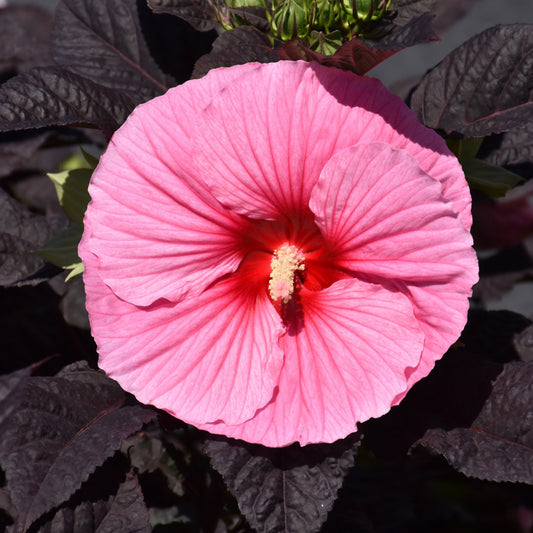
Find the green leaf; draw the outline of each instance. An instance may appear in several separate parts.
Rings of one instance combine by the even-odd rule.
[[[503,197],[508,191],[524,181],[522,177],[501,167],[497,166],[476,158],[478,152],[483,141],[483,137],[472,137],[463,139],[447,139],[446,142],[448,147],[458,159],[461,164],[467,180],[470,186],[487,194],[492,197]]]
[[[58,236],[51,240],[37,252],[49,262],[62,268],[71,270],[66,279],[68,281],[83,272],[84,268],[78,254],[77,249],[83,233],[83,217],[90,199],[88,187],[92,173],[99,160],[81,148],[83,156],[76,153],[63,162],[61,166],[64,170],[58,173],[49,173],[48,175],[54,184],[59,201],[68,217],[73,221],[72,225]]]
[[[473,157],[469,157],[460,161],[467,180],[470,186],[475,189],[480,190],[493,197],[500,197],[505,195],[507,191],[513,188],[524,181],[522,177],[501,167],[496,166],[481,160]]]
[[[93,170],[95,169],[99,162],[99,159],[86,151],[81,147],[80,148],[81,152],[82,152],[85,159],[90,168]]]
[[[319,53],[327,56],[332,55],[342,46],[342,35],[339,30],[326,34],[323,32],[313,30],[310,34],[309,39],[309,48]]]
[[[90,198],[88,191],[88,186],[90,178],[92,174],[92,169],[84,168],[79,168],[72,170],[66,170],[55,174],[49,173],[48,175],[53,182],[61,205],[70,219],[77,223],[82,224],[84,214]]]
[[[79,224],[74,224],[59,235],[51,240],[42,248],[37,251],[42,256],[49,262],[54,264],[62,268],[72,270],[67,278],[70,279],[83,272],[83,265],[78,255],[77,249],[83,232],[83,226]]]
[[[66,171],[70,171],[80,169],[85,169],[89,168],[86,159],[82,155],[78,153],[74,153],[61,162],[60,167],[60,172]]]
[[[469,137],[471,138],[459,139],[452,139],[450,138],[445,141],[448,147],[459,160],[461,161],[468,158],[474,158],[477,154],[482,143],[484,138],[482,137]]]
[[[72,268],[70,272],[65,279],[65,281],[68,281],[83,273],[84,271],[84,266],[82,262],[80,261],[79,263],[75,264]]]

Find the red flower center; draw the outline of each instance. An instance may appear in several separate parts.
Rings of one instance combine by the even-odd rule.
[[[253,290],[261,291],[265,290],[276,309],[282,314],[282,307],[297,299],[302,286],[312,291],[325,289],[337,280],[348,277],[336,264],[337,253],[325,242],[313,219],[313,215],[310,211],[304,216],[289,217],[283,221],[248,221],[249,225],[242,233],[242,246],[247,253],[237,272],[245,284]]]

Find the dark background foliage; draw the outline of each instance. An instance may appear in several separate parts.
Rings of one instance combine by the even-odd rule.
[[[510,311],[487,311],[486,303],[531,279],[533,227],[516,224],[514,213],[527,206],[532,162],[533,27],[524,23],[493,27],[463,44],[414,84],[409,103],[422,121],[445,136],[463,164],[474,191],[474,233],[477,249],[491,248],[480,257],[481,275],[466,329],[432,373],[413,388],[403,402],[384,417],[360,425],[359,432],[333,444],[271,449],[203,433],[137,401],[97,369],[97,355],[89,330],[81,278],[65,282],[65,274],[35,251],[72,224],[61,208],[46,172],[54,172],[82,144],[95,154],[102,151],[110,137],[136,105],[192,77],[200,77],[212,68],[247,62],[306,58],[363,73],[408,46],[435,39],[463,14],[428,0],[397,0],[392,4],[396,16],[381,41],[350,41],[329,58],[306,49],[303,42],[271,43],[259,29],[247,25],[218,35],[210,3],[181,0],[61,0],[54,15],[35,6],[11,6],[0,9],[0,465],[0,530],[11,532],[197,532],[440,532],[527,533],[533,531],[533,329],[530,318]],[[502,194],[517,185],[511,210],[489,195]],[[263,29],[263,23],[254,11],[249,16]],[[441,16],[431,25],[436,8]]]

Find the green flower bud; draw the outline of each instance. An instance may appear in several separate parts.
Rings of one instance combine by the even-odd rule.
[[[231,8],[254,7],[264,7],[266,10],[267,4],[264,0],[226,0],[225,3],[227,7]]]
[[[353,16],[354,10],[354,5],[355,1],[353,0],[341,0],[342,7],[345,12],[350,15]]]
[[[258,8],[264,9],[265,18],[270,27],[261,24],[260,30],[267,34],[272,43],[276,38],[285,41],[300,38],[306,46],[325,55],[332,55],[344,43],[355,37],[377,39],[387,34],[387,25],[381,21],[387,12],[392,0],[209,0],[215,3],[219,21],[224,29],[231,29],[244,24],[258,25],[248,21],[246,15],[247,9],[252,8],[256,21],[258,17]]]
[[[353,8],[353,12],[355,17],[365,22],[374,21],[379,21],[386,12],[392,0],[352,0]],[[343,0],[347,3],[348,3],[348,0]]]
[[[275,35],[282,40],[289,40],[298,37],[303,38],[307,36],[309,30],[310,14],[308,3],[304,0],[288,0],[280,3],[273,13],[271,24]]]
[[[336,2],[332,2],[329,0],[316,0],[313,4],[311,9],[312,17],[311,23],[314,28],[324,29],[326,32],[330,32],[330,28],[335,27],[339,17],[339,6]]]

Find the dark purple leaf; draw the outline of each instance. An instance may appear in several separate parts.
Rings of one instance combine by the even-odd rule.
[[[162,72],[150,54],[140,25],[136,0],[63,0],[58,7],[52,45],[54,58],[61,66],[34,69],[8,81],[0,90],[0,131],[7,131],[56,125],[89,125],[99,127],[109,136],[125,119],[135,106],[164,92],[167,88],[176,84],[176,80]]]
[[[19,512],[19,522],[28,527],[41,516],[70,498],[97,468],[121,446],[121,442],[155,416],[154,410],[131,401],[117,384],[102,373],[91,370],[85,363],[77,363],[65,368],[56,377],[28,377],[18,385],[19,394],[7,397],[1,405],[2,409],[11,409],[13,413],[0,424],[0,463],[6,474],[8,488],[13,502]]]
[[[205,0],[147,0],[148,6],[156,13],[164,13],[173,15],[185,20],[198,31],[208,31],[212,29],[216,26],[216,12],[212,2]]]
[[[157,96],[176,83],[175,80],[163,74],[151,56],[142,34],[135,0],[61,0],[56,12],[56,24],[54,29],[52,50],[54,58],[60,65],[98,84],[111,89],[143,93],[144,100]]]
[[[389,9],[396,12],[395,23],[399,25],[404,25],[413,19],[427,13],[434,13],[438,5],[438,0],[393,0]]]
[[[59,202],[56,190],[50,178],[44,172],[41,174],[36,174],[32,172],[25,172],[24,165],[17,170],[17,175],[5,181],[6,189],[13,198],[15,198],[34,213],[45,214],[47,217],[52,216],[57,216],[66,217],[64,211]],[[62,159],[64,160],[69,156],[66,156]],[[58,168],[58,165],[53,168]]]
[[[30,213],[27,209],[0,189],[0,286],[5,287],[19,286],[41,281],[28,279],[44,266],[45,260],[34,252],[44,244],[66,226],[66,219],[62,217],[46,217]]]
[[[176,463],[173,459],[163,441],[162,430],[158,424],[146,429],[140,434],[134,435],[122,443],[122,451],[129,457],[131,464],[139,474],[151,473],[157,472],[161,474],[171,492],[176,496],[183,497],[185,493],[183,475],[180,471]]]
[[[3,134],[0,135],[0,178],[7,176],[30,158],[47,139],[51,133],[49,130],[44,132],[30,132]]]
[[[230,8],[229,11],[233,19],[244,24],[253,26],[263,32],[267,33],[271,33],[271,26],[267,17],[267,12],[265,8],[260,6],[245,6],[237,8]]]
[[[60,303],[60,311],[66,323],[79,328],[89,330],[90,326],[89,320],[85,305],[85,292],[82,277],[80,276],[68,281],[65,285],[66,289]]]
[[[531,325],[519,333],[516,334],[513,339],[513,344],[519,356],[522,361],[530,362],[533,361],[533,325]]]
[[[115,533],[119,532],[138,533],[149,533],[151,529],[149,522],[149,516],[144,501],[143,495],[136,475],[131,471],[127,476],[125,481],[120,486],[115,496],[107,502],[108,506],[106,514],[100,522],[96,524],[95,533]]]
[[[502,134],[496,147],[490,151],[486,158],[487,161],[493,164],[501,166],[512,166],[530,163],[533,161],[533,120],[523,127],[519,128],[514,128]],[[528,177],[531,177],[531,172]]]
[[[474,288],[473,295],[475,299],[483,304],[485,304],[491,301],[499,300],[512,290],[514,286],[524,278],[528,274],[533,274],[533,270],[531,267],[517,272],[506,272],[502,271],[501,273],[488,275],[481,277],[479,281]]]
[[[237,500],[240,510],[247,518],[251,526],[259,532],[303,532],[310,533],[319,531],[333,505],[344,478],[353,465],[355,453],[359,444],[359,435],[354,435],[330,445],[310,445],[303,448],[297,445],[279,449],[267,448],[238,441],[221,438],[212,438],[206,442],[205,449],[215,469],[221,473],[230,491]]]
[[[77,128],[66,128],[62,127],[42,130],[38,132],[34,131],[5,132],[0,134],[0,158],[4,157],[9,158],[10,154],[21,154],[17,158],[16,165],[10,170],[17,172],[16,181],[32,175],[40,175],[45,177],[46,172],[58,171],[64,161],[78,151],[80,145],[95,145],[95,150],[99,150],[96,146],[102,147],[106,145],[105,137],[97,129]],[[0,159],[0,165],[3,171],[3,161]],[[37,137],[41,142],[37,147]],[[16,146],[21,143],[21,147]],[[23,153],[27,157],[22,157]]]
[[[477,35],[453,51],[436,67],[424,77],[412,95],[411,106],[425,126],[443,130],[447,133],[457,132],[469,137],[475,136],[480,137],[528,125],[533,119],[533,25],[512,24],[495,26]]]
[[[137,477],[134,473],[130,472],[118,487],[115,494],[111,495],[107,500],[101,499],[85,499],[77,504],[62,507],[38,529],[36,533],[145,533],[151,532],[148,513]]]
[[[436,453],[443,455],[452,466],[468,476],[494,481],[523,482],[533,484],[533,362],[507,363],[495,382],[490,396],[477,417],[469,428],[456,428],[449,431],[440,428],[430,429],[417,443]]]
[[[437,2],[433,8],[434,9],[428,9],[428,12],[435,13],[436,17],[433,23],[433,28],[439,36],[443,35],[468,14],[478,1],[479,0],[448,0],[445,2]]]
[[[34,6],[8,6],[0,10],[0,72],[12,69],[16,71],[25,70],[34,66],[41,66],[51,63],[50,46],[50,35],[53,24],[53,18],[48,12]]]
[[[514,287],[517,283],[533,274],[533,256],[526,240],[526,243],[504,247],[496,253],[486,257],[481,257],[479,261],[480,273],[480,280],[474,288],[474,298],[483,303],[500,299]]]
[[[378,41],[374,43],[369,43],[375,48],[381,50],[393,50],[398,51],[417,44],[433,41],[438,41],[439,39],[432,27],[432,21],[434,17],[431,13],[425,13],[417,17],[410,19],[406,24],[402,25],[395,24],[390,32]]]
[[[16,407],[14,399],[15,395],[19,395],[24,382],[31,375],[32,367],[30,366],[16,371],[9,374],[0,376],[0,405],[5,408],[0,413],[0,425],[11,415],[15,407]]]
[[[133,467],[140,473],[152,472],[158,469],[162,466],[162,462],[168,460],[168,455],[165,449],[159,433],[155,431],[151,432],[144,430],[142,434],[134,435],[122,442],[122,450],[129,458]]]
[[[192,76],[192,78],[199,78],[203,76],[211,69],[221,67],[225,67],[252,62],[274,62],[278,60],[277,54],[272,48],[268,39],[265,35],[255,28],[248,26],[241,26],[232,30],[224,32],[214,41],[212,52],[201,57],[196,63]]]
[[[118,128],[136,106],[147,99],[146,94],[109,89],[60,67],[40,67],[15,77],[0,86],[0,131],[6,131],[33,128],[40,128],[53,125],[69,125],[76,124],[97,126],[110,133]]]
[[[3,532],[9,533],[14,530],[13,517],[17,516],[16,515],[16,510],[13,505],[10,498],[9,491],[4,488],[0,488],[0,527]]]

